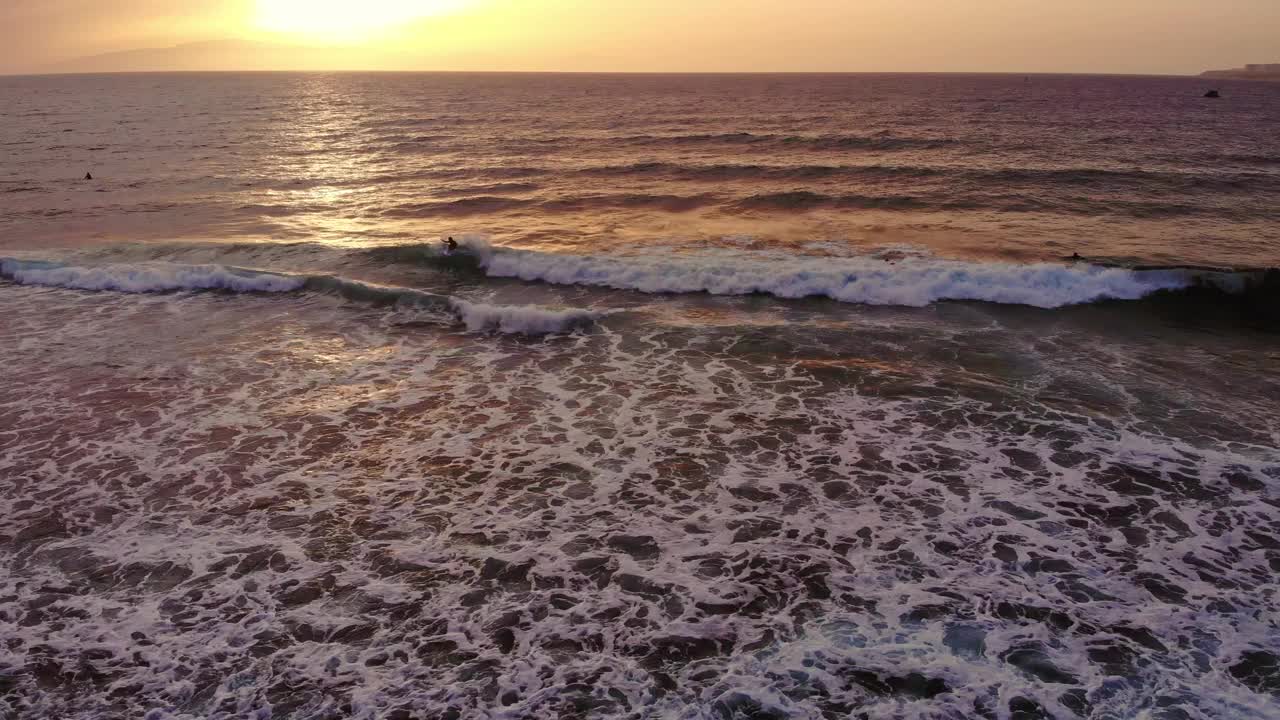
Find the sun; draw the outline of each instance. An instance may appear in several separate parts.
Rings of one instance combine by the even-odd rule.
[[[465,4],[468,0],[257,0],[256,27],[262,31],[334,42],[357,42],[412,21],[448,12]]]

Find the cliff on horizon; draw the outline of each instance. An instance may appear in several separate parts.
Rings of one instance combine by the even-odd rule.
[[[1280,81],[1280,62],[1271,64],[1252,64],[1237,68],[1225,70],[1212,70],[1202,73],[1201,77],[1212,78]]]

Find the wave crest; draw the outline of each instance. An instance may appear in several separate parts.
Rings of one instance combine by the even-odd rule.
[[[0,277],[21,284],[82,290],[145,293],[212,290],[245,293],[277,293],[301,291],[331,295],[367,305],[423,308],[443,312],[473,332],[495,332],[534,335],[565,333],[589,328],[598,314],[585,310],[560,310],[531,306],[508,306],[479,303],[411,288],[379,285],[331,275],[297,275],[219,265],[187,265],[159,262],[83,267],[46,261],[0,258]]]
[[[9,259],[0,259],[0,275],[20,284],[63,287],[71,289],[141,293],[187,290],[223,290],[237,292],[286,292],[301,289],[305,283],[304,277],[217,265],[184,265],[165,263],[116,264],[93,267],[70,266],[52,262]]]
[[[488,331],[532,335],[557,334],[586,329],[594,323],[597,315],[589,311],[579,310],[553,310],[528,306],[506,306],[477,303],[454,299],[450,305],[468,330],[475,332]]]
[[[875,258],[796,257],[747,255],[605,257],[543,253],[490,246],[470,239],[467,247],[487,275],[566,285],[587,285],[654,293],[683,293],[702,292],[721,295],[769,294],[781,298],[825,297],[842,302],[879,305],[924,306],[941,300],[966,300],[1053,308],[1102,300],[1134,300],[1162,290],[1182,290],[1198,283],[1194,273],[1178,269],[1140,270],[1089,265],[983,263],[912,257],[896,264]]]

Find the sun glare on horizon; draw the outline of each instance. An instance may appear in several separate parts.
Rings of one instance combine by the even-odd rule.
[[[332,42],[356,42],[403,24],[455,10],[467,4],[468,0],[257,0],[256,25],[262,31]]]

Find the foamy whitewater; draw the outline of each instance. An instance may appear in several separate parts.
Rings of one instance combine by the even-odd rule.
[[[408,288],[391,288],[325,275],[301,276],[214,265],[185,265],[170,263],[115,264],[95,267],[69,266],[47,261],[0,258],[0,276],[21,284],[88,290],[105,290],[132,293],[212,290],[267,293],[307,290],[410,307],[448,309],[471,331],[495,331],[536,335],[569,331],[590,326],[594,313],[578,310],[554,310],[535,307],[504,307],[440,296]]]
[[[850,76],[233,75],[0,78],[0,583],[0,718],[43,720],[668,718],[682,720],[1280,718],[1280,135],[1280,85],[1224,81],[1212,103],[1197,80],[1169,78]]]
[[[1049,308],[1108,299],[1137,299],[1157,291],[1183,289],[1194,284],[1194,273],[1179,270],[1141,271],[1084,265],[981,263],[913,258],[899,263],[877,258],[790,257],[757,253],[718,253],[701,257],[594,257],[496,249],[480,241],[472,246],[485,273],[493,277],[508,277],[566,285],[589,285],[656,293],[705,292],[718,295],[768,294],[781,298],[825,297],[842,302],[920,307],[942,300],[975,300]]]

